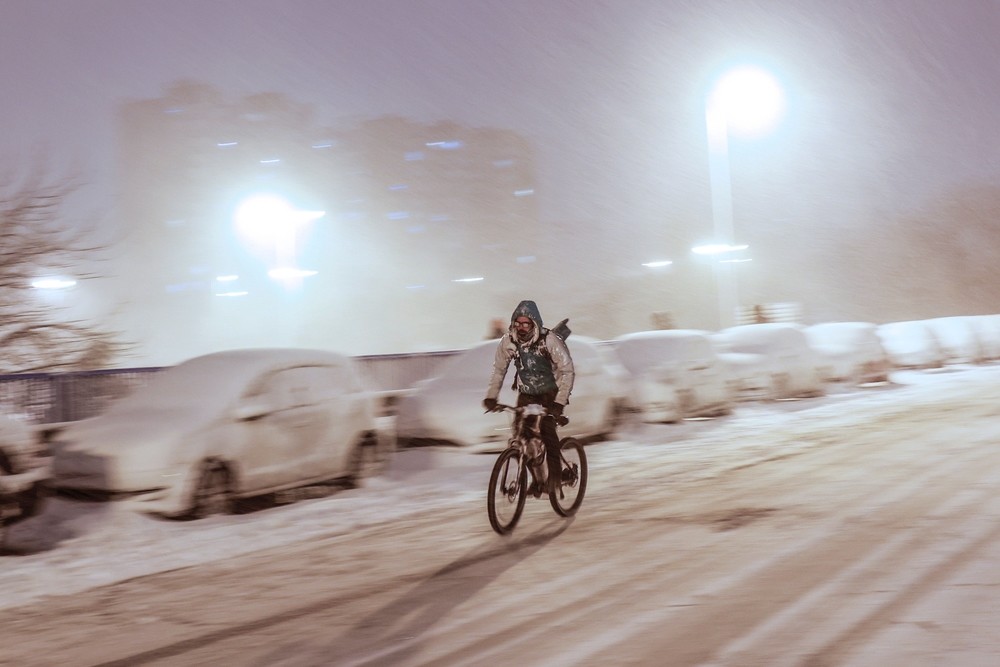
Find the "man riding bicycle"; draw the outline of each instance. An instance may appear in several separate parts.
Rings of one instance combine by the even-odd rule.
[[[546,448],[549,484],[559,485],[561,472],[559,439],[556,430],[556,419],[562,416],[564,406],[568,404],[575,377],[572,357],[564,340],[554,331],[545,329],[537,306],[534,301],[524,300],[513,311],[509,328],[499,341],[494,359],[493,368],[483,405],[488,412],[496,410],[498,397],[511,360],[515,361],[516,373],[514,384],[518,394],[517,405],[541,404],[549,414],[541,421],[541,436]],[[536,495],[541,489],[531,489]]]

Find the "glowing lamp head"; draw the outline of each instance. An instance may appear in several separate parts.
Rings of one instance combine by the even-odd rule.
[[[785,108],[785,96],[781,86],[772,74],[760,68],[751,66],[743,66],[729,71],[718,80],[709,97],[708,106],[725,115],[729,132],[746,137],[760,136],[771,130],[783,116]]]

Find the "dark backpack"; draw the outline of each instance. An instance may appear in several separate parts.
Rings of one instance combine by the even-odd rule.
[[[568,326],[568,317],[559,322],[556,326],[551,329],[542,328],[537,345],[537,350],[551,362],[551,355],[545,342],[546,336],[550,331],[565,342],[571,333],[571,329]],[[520,367],[519,347],[515,347],[519,354],[515,354],[515,371],[511,387],[512,390],[516,390],[518,382],[518,371]]]

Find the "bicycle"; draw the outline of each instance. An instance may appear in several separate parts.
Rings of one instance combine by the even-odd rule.
[[[549,414],[542,405],[533,404],[517,407],[498,404],[496,409],[514,413],[508,446],[499,454],[490,476],[487,501],[487,509],[491,526],[501,536],[512,531],[520,518],[529,492],[528,476],[529,472],[533,483],[530,488],[535,489],[534,497],[539,498],[547,491],[551,506],[558,515],[565,517],[573,516],[582,504],[587,484],[587,460],[582,443],[571,436],[560,440],[561,475],[557,483],[550,483],[547,467],[545,447],[541,437],[541,420]],[[564,416],[556,421],[561,427],[569,422]]]

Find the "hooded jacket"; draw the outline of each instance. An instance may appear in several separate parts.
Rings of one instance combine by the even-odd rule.
[[[528,299],[520,302],[511,315],[511,325],[498,343],[486,397],[494,399],[498,397],[510,363],[513,359],[517,368],[517,389],[520,393],[534,396],[555,393],[554,401],[563,405],[568,404],[575,377],[572,359],[566,343],[552,331],[543,328],[543,322],[536,304]],[[519,317],[528,317],[535,325],[530,339],[522,344],[518,339],[514,322]]]

